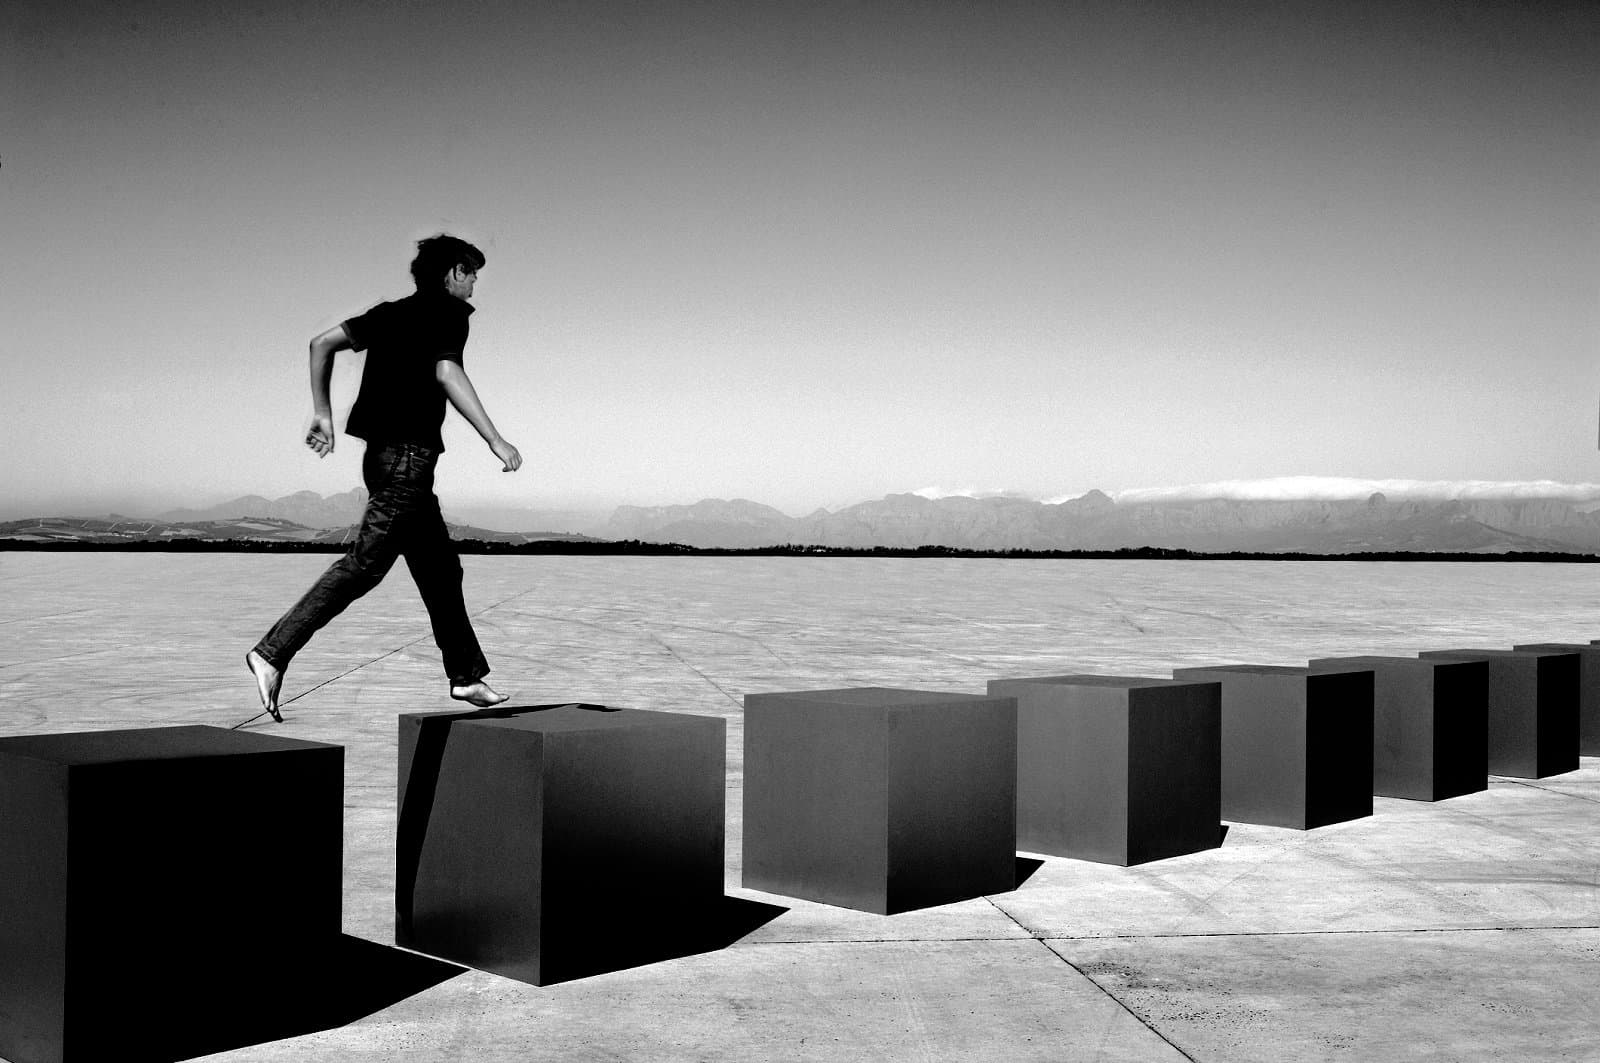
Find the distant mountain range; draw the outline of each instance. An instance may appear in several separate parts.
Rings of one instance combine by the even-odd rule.
[[[349,491],[324,497],[312,491],[301,491],[275,499],[249,495],[203,509],[178,509],[156,514],[155,520],[168,522],[221,521],[252,517],[280,519],[317,529],[344,528],[359,521],[367,500],[366,489],[358,487]],[[546,538],[563,533],[575,533],[605,521],[605,514],[587,511],[547,509],[515,509],[500,507],[451,507],[445,514],[448,523],[509,533],[525,532]]]
[[[186,540],[205,542],[295,543],[341,544],[349,540],[355,530],[354,523],[340,528],[314,528],[278,517],[247,517],[227,519],[174,521],[131,518],[112,515],[102,518],[57,517],[28,519],[0,523],[0,542],[7,540],[29,543],[82,543],[112,546],[133,543],[153,543]],[[593,541],[590,537],[576,534],[502,532],[446,522],[453,539],[517,544],[538,541]]]
[[[1368,552],[1600,552],[1600,518],[1555,500],[1459,501],[1390,500],[1379,494],[1353,501],[1305,501],[1213,500],[1118,503],[1100,491],[1093,492],[1055,505],[1014,497],[929,499],[915,494],[895,494],[835,511],[795,518],[753,501],[706,500],[689,506],[619,507],[605,526],[592,530],[600,537],[719,547],[748,547],[786,543],[846,547],[939,545],[965,549],[1103,550],[1156,547],[1207,552],[1245,551],[1332,554]]]
[[[1110,550],[1151,547],[1209,552],[1313,553],[1416,552],[1465,553],[1542,552],[1600,553],[1600,516],[1555,499],[1459,500],[1388,499],[1380,493],[1363,500],[1331,501],[1204,500],[1117,502],[1098,490],[1058,504],[1013,497],[944,497],[897,494],[836,510],[795,517],[748,499],[706,500],[690,505],[651,507],[622,506],[585,530],[501,531],[451,521],[455,538],[514,543],[544,540],[638,540],[706,548],[753,548],[789,544],[842,548],[939,546],[975,550]],[[0,539],[125,542],[175,539],[340,542],[350,535],[366,501],[360,489],[324,498],[308,490],[272,500],[252,495],[204,510],[175,510],[154,518],[40,518],[0,523]],[[508,521],[528,527],[542,511],[501,511]]]

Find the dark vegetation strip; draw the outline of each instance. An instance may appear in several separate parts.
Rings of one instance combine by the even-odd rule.
[[[831,547],[795,544],[749,548],[694,547],[673,543],[654,543],[637,540],[605,541],[547,540],[513,543],[468,539],[456,541],[459,553],[472,555],[699,556],[890,557],[1057,559],[1305,561],[1593,563],[1600,560],[1600,554],[1515,551],[1487,553],[1410,551],[1383,551],[1335,553],[1265,552],[1250,551],[1208,552],[1169,548],[1144,547],[1107,550],[981,550],[932,545],[913,547]],[[156,541],[39,541],[0,538],[0,551],[71,552],[344,553],[348,546],[335,542],[175,539]]]

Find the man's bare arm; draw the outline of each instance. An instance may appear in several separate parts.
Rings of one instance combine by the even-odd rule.
[[[449,359],[439,359],[436,364],[436,378],[451,403],[482,437],[496,457],[504,463],[503,471],[516,471],[523,461],[517,448],[504,439],[494,427],[463,367]]]
[[[354,346],[341,324],[315,337],[310,342],[309,360],[310,378],[313,403],[313,416],[304,441],[321,457],[333,452],[335,440],[331,402],[331,379],[335,352]]]

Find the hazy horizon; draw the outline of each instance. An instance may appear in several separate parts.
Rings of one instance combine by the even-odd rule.
[[[381,299],[407,294],[413,240],[443,229],[474,240],[487,252],[465,362],[495,421],[528,462],[507,476],[457,415],[448,417],[440,491],[447,505],[600,507],[742,497],[801,513],[901,491],[1013,492],[1040,498],[1289,477],[1588,482],[1600,480],[1594,404],[1600,343],[1600,4],[1576,3],[1077,4],[935,0],[811,4],[504,2],[375,9],[297,1],[261,8],[154,0],[60,4],[23,0],[0,13],[0,269],[7,505],[163,509],[252,494],[340,493],[359,483],[359,447],[345,438],[325,462],[305,450],[307,339]],[[341,354],[333,384],[339,421],[352,403],[360,359]]]
[[[1551,481],[1430,481],[1368,480],[1334,477],[1286,477],[1247,481],[1235,481],[1100,491],[1119,504],[1224,499],[1247,501],[1358,501],[1379,493],[1392,500],[1558,500],[1587,509],[1590,503],[1600,502],[1600,483],[1559,483]],[[33,508],[8,500],[0,504],[0,520],[63,516],[96,517],[111,515],[149,519],[177,510],[207,510],[244,497],[263,497],[273,501],[299,492],[270,496],[258,491],[199,500],[190,499],[163,506],[124,500],[124,504],[88,501],[54,509]],[[620,506],[641,505],[627,500],[532,500],[521,505],[459,497],[441,490],[441,503],[448,512],[531,511],[603,516]],[[1047,504],[1062,503],[1089,493],[1037,497],[1011,492],[992,492],[926,487],[795,510],[785,509],[760,498],[733,497],[770,506],[792,517],[803,517],[822,509],[832,512],[894,494],[912,494],[928,499],[1014,497]],[[703,496],[659,504],[665,506],[690,506],[703,501],[733,501]],[[320,492],[302,489],[324,500],[350,491]]]

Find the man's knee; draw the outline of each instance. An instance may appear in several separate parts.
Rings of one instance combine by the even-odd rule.
[[[335,566],[341,569],[345,578],[354,584],[364,585],[368,589],[377,585],[392,566],[395,557],[378,552],[364,551],[352,551],[344,556]]]

